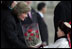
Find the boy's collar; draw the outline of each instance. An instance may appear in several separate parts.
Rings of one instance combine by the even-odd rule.
[[[61,38],[67,38],[67,36],[61,36],[63,37],[58,37],[57,40]]]

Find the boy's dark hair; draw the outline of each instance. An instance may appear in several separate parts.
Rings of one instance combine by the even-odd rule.
[[[43,7],[44,8],[46,5],[46,4],[42,2],[38,4],[37,9],[39,11],[41,11]]]
[[[65,22],[60,21],[58,25],[61,30],[66,34],[67,34],[71,32],[71,28],[67,27],[64,23]]]

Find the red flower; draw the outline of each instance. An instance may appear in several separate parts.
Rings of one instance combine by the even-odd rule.
[[[24,36],[27,36],[27,33],[25,33]]]
[[[31,32],[30,36],[34,36],[33,32],[32,34]]]
[[[30,29],[29,28],[28,33],[31,33],[32,31],[32,29]]]
[[[36,29],[36,33],[39,33],[38,29],[37,31]]]
[[[36,38],[39,38],[39,35],[36,35]]]
[[[71,24],[71,22],[68,23]]]
[[[29,39],[30,40],[32,40],[30,36]]]

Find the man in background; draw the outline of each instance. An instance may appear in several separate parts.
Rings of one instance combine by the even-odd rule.
[[[42,40],[44,45],[48,45],[48,31],[47,26],[44,20],[44,15],[46,12],[46,4],[42,2],[40,3],[39,3],[37,7],[38,13],[37,13],[39,21],[38,20],[40,27],[39,25],[42,37]],[[42,27],[42,28],[41,29],[41,27]],[[44,37],[44,35],[45,35],[45,36]]]

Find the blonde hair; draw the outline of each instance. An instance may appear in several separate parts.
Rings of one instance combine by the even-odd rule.
[[[13,9],[13,13],[18,16],[22,14],[23,13],[28,13],[26,12],[30,11],[30,9],[28,5],[24,2],[18,2],[18,3]]]

